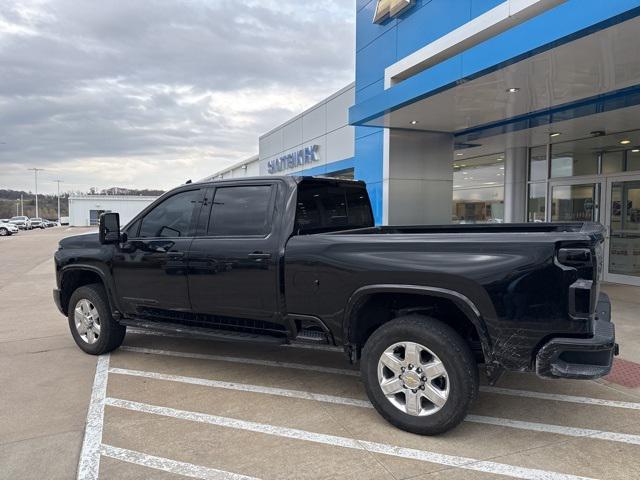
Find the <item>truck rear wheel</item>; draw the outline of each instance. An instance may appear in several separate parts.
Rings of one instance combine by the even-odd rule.
[[[375,408],[387,421],[401,429],[423,435],[436,435],[447,431],[458,425],[465,417],[471,404],[478,392],[478,369],[469,347],[453,329],[435,318],[417,315],[408,315],[393,320],[378,328],[369,338],[364,347],[361,362],[361,372],[368,396]]]
[[[70,330],[77,345],[85,352],[94,355],[100,355],[111,351],[119,347],[123,342],[126,332],[126,327],[118,323],[113,319],[104,287],[99,284],[91,284],[76,289],[70,299],[68,310],[68,318]]]

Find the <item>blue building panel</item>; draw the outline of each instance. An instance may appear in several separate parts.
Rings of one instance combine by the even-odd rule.
[[[471,18],[471,0],[432,0],[420,8],[408,11],[403,19],[399,20],[397,36],[398,43],[397,48],[397,56],[393,63],[416,51],[468,22]]]

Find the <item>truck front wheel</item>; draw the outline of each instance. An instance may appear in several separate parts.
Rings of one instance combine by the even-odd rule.
[[[68,322],[73,337],[77,345],[85,352],[94,355],[100,355],[111,351],[119,347],[123,342],[126,332],[126,327],[119,324],[113,319],[104,287],[99,284],[91,284],[77,288],[71,296],[68,309]]]
[[[418,315],[408,315],[393,320],[378,328],[368,339],[363,350],[361,362],[361,372],[368,396],[375,408],[387,421],[401,429],[423,435],[436,435],[452,429],[464,419],[478,391],[478,369],[468,345],[451,327],[434,318]]]

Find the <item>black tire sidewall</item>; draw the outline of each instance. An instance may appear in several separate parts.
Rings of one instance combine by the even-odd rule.
[[[9,236],[9,230],[5,228],[0,228],[0,236]]]
[[[113,319],[104,288],[99,284],[93,284],[80,287],[75,290],[70,299],[68,307],[68,320],[71,333],[77,345],[85,352],[94,355],[100,355],[116,349],[122,342],[127,328],[119,324]],[[77,303],[84,298],[91,302],[97,310],[100,318],[100,334],[96,342],[92,344],[85,342],[80,336],[75,326],[74,314]]]
[[[478,370],[469,347],[453,329],[436,319],[430,317],[415,315],[410,315],[392,320],[375,331],[369,338],[363,351],[361,369],[363,380],[370,400],[378,412],[393,425],[410,432],[426,435],[434,435],[445,432],[459,424],[465,417],[478,389]],[[437,412],[431,415],[419,417],[406,414],[391,404],[382,391],[378,383],[377,369],[379,358],[386,349],[393,344],[407,341],[418,343],[432,351],[444,364],[449,380],[449,396],[444,406]]]

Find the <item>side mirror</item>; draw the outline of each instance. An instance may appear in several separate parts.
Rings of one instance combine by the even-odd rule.
[[[121,236],[120,231],[120,222],[118,213],[104,213],[100,215],[99,222],[99,240],[101,244],[116,244],[120,243]]]

